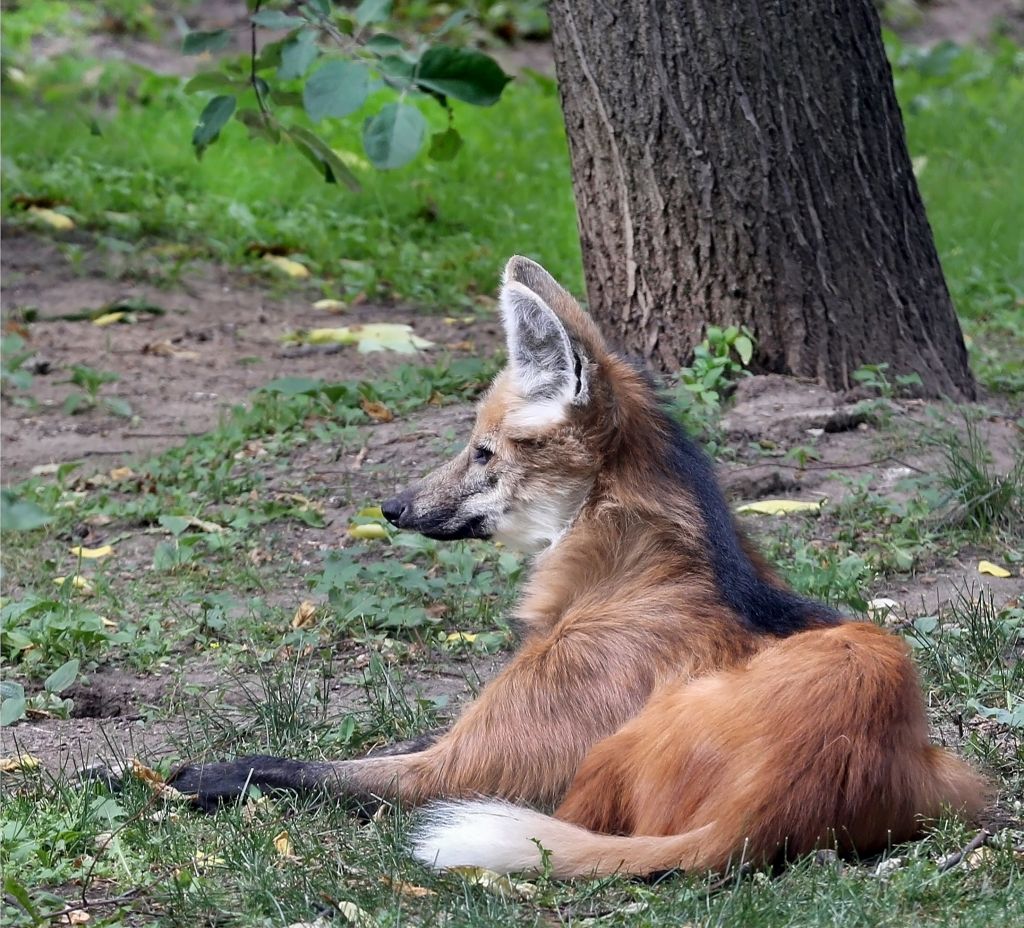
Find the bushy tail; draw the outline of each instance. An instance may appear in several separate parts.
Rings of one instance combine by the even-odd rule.
[[[436,803],[426,808],[412,838],[412,851],[417,860],[432,868],[481,867],[500,872],[538,872],[545,868],[545,855],[551,875],[557,878],[596,877],[614,874],[644,874],[677,868],[701,871],[718,867],[724,850],[714,839],[714,823],[686,834],[663,837],[625,837],[598,834],[532,810],[498,800]]]
[[[925,822],[939,818],[945,810],[971,818],[985,803],[985,781],[963,761],[929,744],[927,722],[913,666],[904,643],[865,622],[795,635],[761,652],[745,667],[670,686],[655,694],[639,716],[592,748],[582,762],[554,818],[499,801],[449,802],[429,807],[414,840],[415,857],[433,867],[480,866],[499,871],[535,871],[547,865],[556,877],[644,874],[677,868],[695,871],[722,870],[746,860],[758,864],[834,846],[847,853],[870,854],[919,834]]]

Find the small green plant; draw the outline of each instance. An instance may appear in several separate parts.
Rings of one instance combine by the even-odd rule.
[[[30,349],[18,334],[5,335],[0,342],[0,392],[6,394],[12,390],[26,390],[32,385],[33,379],[32,373],[24,368],[25,362],[31,358],[34,352]]]
[[[72,375],[67,382],[79,388],[80,392],[70,394],[65,400],[63,406],[65,412],[73,415],[101,407],[118,416],[129,418],[134,414],[127,401],[117,397],[100,396],[100,391],[104,385],[118,381],[120,376],[113,372],[99,370],[85,365],[77,364],[72,367]]]
[[[102,616],[76,603],[70,592],[61,599],[53,599],[31,594],[20,600],[7,603],[0,610],[0,656],[8,665],[15,664],[22,673],[40,676],[56,665],[62,665],[73,659],[88,660],[99,656],[112,645],[129,640],[126,633],[112,632]]]
[[[973,422],[966,419],[963,437],[955,431],[949,431],[940,438],[945,466],[939,477],[940,482],[950,495],[954,508],[949,521],[981,534],[1001,530],[1017,534],[1024,529],[1024,450],[1018,450],[1013,464],[1008,473],[1001,475],[995,472],[991,455]]]
[[[853,378],[857,383],[866,388],[875,391],[882,399],[889,399],[899,396],[909,395],[915,387],[921,385],[920,375],[913,373],[898,375],[890,379],[887,373],[890,367],[889,363],[864,364],[853,373]]]
[[[809,462],[821,460],[821,453],[813,447],[805,445],[791,447],[785,454],[785,460],[793,462],[800,470],[804,470]]]
[[[704,340],[695,348],[693,362],[679,371],[677,385],[673,393],[673,406],[676,416],[693,434],[703,437],[713,452],[718,445],[715,439],[716,425],[723,401],[733,390],[738,379],[748,375],[747,367],[752,359],[755,343],[748,328],[732,325],[725,328],[709,326]]]

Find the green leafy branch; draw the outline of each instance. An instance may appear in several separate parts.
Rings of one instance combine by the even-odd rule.
[[[391,0],[364,0],[353,10],[335,9],[332,0],[305,0],[282,3],[247,0],[251,40],[248,58],[227,59],[220,69],[197,73],[185,86],[186,93],[213,93],[200,115],[191,140],[198,158],[214,142],[232,117],[246,126],[250,135],[276,144],[286,139],[321,172],[328,183],[343,183],[355,191],[359,182],[337,151],[308,125],[302,125],[303,117],[315,125],[326,119],[342,119],[359,111],[376,91],[389,88],[398,96],[363,121],[362,142],[367,159],[380,170],[396,169],[410,163],[427,144],[428,124],[421,110],[407,99],[417,95],[431,98],[448,114],[448,128],[430,135],[429,158],[440,161],[452,160],[463,146],[455,126],[452,99],[480,107],[494,105],[511,79],[491,57],[481,51],[444,45],[440,40],[467,17],[465,10],[455,13],[413,48],[379,27],[391,16]],[[188,55],[222,52],[232,42],[228,30],[190,32],[184,39],[183,52]],[[283,38],[259,45],[260,30],[288,31]],[[256,106],[239,106],[250,95]]]

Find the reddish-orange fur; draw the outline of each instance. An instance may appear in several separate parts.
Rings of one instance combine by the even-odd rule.
[[[722,869],[741,856],[759,863],[797,856],[825,846],[866,855],[917,835],[925,821],[937,818],[944,806],[970,814],[980,810],[982,780],[964,764],[929,744],[922,698],[906,646],[894,637],[868,624],[850,623],[832,629],[803,632],[767,647],[743,666],[657,692],[639,716],[596,746],[584,761],[555,817],[595,831],[627,835],[678,836],[706,828],[700,840],[679,859],[665,857],[609,860],[612,870],[645,871],[682,865],[702,869]]]
[[[520,650],[441,740],[419,753],[328,763],[303,776],[343,792],[395,797],[414,804],[436,799],[494,797],[556,809],[557,821],[533,815],[524,827],[542,829],[556,875],[654,871],[678,866],[717,870],[736,860],[776,861],[828,845],[864,854],[913,836],[944,807],[973,816],[984,802],[984,782],[967,764],[929,745],[925,712],[913,664],[903,641],[866,623],[829,624],[810,613],[801,632],[782,639],[746,623],[724,597],[707,549],[708,530],[693,494],[664,467],[672,440],[646,380],[608,350],[591,320],[545,272],[529,262],[513,258],[507,275],[536,292],[558,316],[587,362],[589,399],[563,422],[540,431],[508,426],[509,412],[522,404],[506,371],[482,403],[469,448],[483,440],[496,450],[490,472],[522,498],[541,498],[572,480],[587,488],[584,504],[558,542],[539,555],[515,615],[525,634]],[[474,467],[469,449],[413,488],[418,505],[441,510],[463,497]],[[768,583],[782,585],[757,557],[753,567]]]

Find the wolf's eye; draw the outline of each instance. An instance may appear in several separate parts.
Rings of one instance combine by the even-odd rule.
[[[485,465],[492,459],[494,452],[490,449],[484,446],[478,445],[473,448],[472,455],[472,460],[474,464]]]

